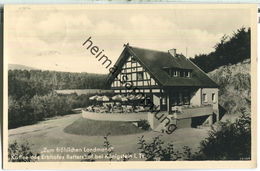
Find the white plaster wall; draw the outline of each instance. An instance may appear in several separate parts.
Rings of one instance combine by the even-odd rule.
[[[153,96],[153,104],[156,106],[160,106],[160,98],[158,96],[154,95]],[[158,109],[160,109],[159,107]]]
[[[201,95],[202,94],[206,94],[207,96],[207,102],[202,102],[202,104],[207,105],[207,104],[211,104],[213,105],[213,109],[218,110],[218,88],[203,88],[202,91]],[[215,97],[216,99],[214,103],[212,100],[212,94],[215,93]]]
[[[94,120],[109,121],[123,121],[130,122],[143,120],[147,120],[148,118],[148,113],[145,112],[141,113],[124,113],[120,114],[108,113],[99,113],[84,111],[83,109],[82,113],[82,117],[85,118]]]
[[[191,97],[190,104],[194,106],[200,106],[201,104],[201,88],[198,89],[191,94]]]

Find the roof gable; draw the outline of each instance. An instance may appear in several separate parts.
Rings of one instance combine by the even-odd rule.
[[[115,65],[119,68],[122,66],[127,59],[129,55],[133,55],[141,64],[145,68],[148,70],[148,71],[160,85],[165,86],[187,86],[206,87],[210,87],[214,88],[219,86],[211,79],[197,66],[188,59],[182,55],[178,54],[176,56],[172,56],[169,52],[165,52],[146,49],[126,45],[125,48],[117,61]],[[164,68],[168,68],[187,69],[192,71],[192,77],[188,78],[182,77],[172,77],[165,72]],[[110,79],[112,74],[108,74]],[[118,73],[113,74],[117,75]],[[127,57],[126,52],[128,55]]]

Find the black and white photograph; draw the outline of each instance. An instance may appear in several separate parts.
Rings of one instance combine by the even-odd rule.
[[[143,168],[195,168],[232,168],[252,168],[256,166],[255,140],[256,136],[256,87],[254,79],[256,75],[256,41],[257,5],[233,4],[226,5],[214,4],[209,5],[175,4],[166,5],[160,4],[134,4],[128,5],[118,4],[94,5],[5,5],[4,10],[4,146],[4,163],[6,168],[33,168],[37,165],[47,169],[70,168],[74,164],[74,169],[107,167],[114,168],[121,166],[132,168],[138,165]]]

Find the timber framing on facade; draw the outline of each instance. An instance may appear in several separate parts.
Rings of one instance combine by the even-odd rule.
[[[176,49],[172,49],[167,52],[145,49],[131,46],[127,43],[115,65],[117,69],[115,73],[110,73],[108,77],[107,82],[115,94],[128,94],[132,91],[125,88],[124,84],[118,80],[127,75],[127,81],[131,82],[133,86],[138,88],[140,92],[144,93],[146,97],[150,99],[156,106],[159,106],[160,111],[164,111],[171,114],[175,107],[192,108],[204,108],[202,107],[212,108],[211,112],[206,112],[202,109],[200,114],[196,109],[194,115],[192,112],[185,116],[183,115],[178,118],[189,119],[184,122],[192,122],[191,118],[196,119],[194,117],[209,116],[209,122],[212,123],[214,117],[216,121],[219,119],[218,100],[218,85],[211,79],[197,66],[187,58],[181,54],[177,54]]]

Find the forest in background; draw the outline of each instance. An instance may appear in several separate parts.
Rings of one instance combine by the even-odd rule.
[[[9,117],[8,126],[9,128],[13,128],[26,125],[35,123],[44,119],[56,116],[72,113],[72,109],[86,106],[90,104],[89,100],[90,94],[83,94],[78,96],[77,94],[63,95],[59,95],[53,91],[55,90],[68,89],[100,89],[104,88],[104,82],[106,75],[99,74],[79,73],[59,72],[55,71],[25,70],[9,70],[8,75],[8,100],[9,105],[8,112]]]
[[[250,38],[251,32],[250,28],[248,28],[242,27],[236,31],[235,30],[231,36],[225,35],[221,38],[220,42],[217,43],[214,47],[214,51],[208,54],[203,54],[195,55],[195,57],[194,58],[190,58],[190,60],[200,67],[204,72],[208,72],[213,71],[213,70],[225,65],[231,65],[236,64],[250,58],[251,56],[251,45]]]

